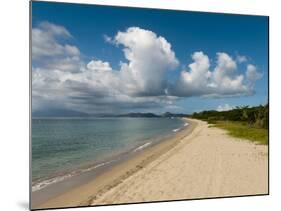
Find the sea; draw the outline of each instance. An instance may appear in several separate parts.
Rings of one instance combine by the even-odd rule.
[[[32,178],[32,193],[40,190],[52,184],[57,183],[82,173],[100,168],[115,162],[127,155],[137,153],[150,146],[154,145],[168,137],[176,133],[189,124],[178,118],[141,118],[118,117],[114,118],[36,118],[32,119],[32,160],[31,164]]]

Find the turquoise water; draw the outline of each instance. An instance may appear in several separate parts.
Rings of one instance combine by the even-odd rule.
[[[32,178],[34,190],[42,188],[49,184],[62,180],[70,176],[78,169],[89,168],[93,163],[92,169],[110,162],[111,158],[126,152],[136,152],[158,141],[162,138],[176,132],[180,128],[184,126],[184,122],[180,119],[158,118],[86,118],[82,119],[76,118],[54,118],[50,119],[32,119]]]

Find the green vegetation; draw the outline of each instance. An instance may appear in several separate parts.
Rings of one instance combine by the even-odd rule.
[[[244,122],[224,121],[219,121],[214,124],[214,126],[224,129],[226,129],[229,133],[229,135],[239,138],[246,139],[257,142],[260,144],[268,144],[268,129],[251,127],[246,123]]]
[[[268,104],[264,106],[261,105],[251,108],[247,106],[243,107],[236,107],[235,109],[228,111],[220,111],[222,112],[211,110],[213,111],[205,111],[198,113],[194,113],[191,117],[207,121],[209,124],[213,124],[214,126],[228,130],[230,135],[235,137],[244,138],[249,140],[258,142],[261,144],[268,144],[268,138],[269,116],[269,109]]]

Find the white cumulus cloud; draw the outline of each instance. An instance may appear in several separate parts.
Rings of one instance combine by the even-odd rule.
[[[60,34],[64,36],[72,37],[62,28],[56,27],[55,34],[52,27],[43,27],[39,26],[41,34],[48,34],[52,41],[52,46],[59,46],[60,49],[65,48],[64,53],[60,52],[60,56],[50,55],[54,57],[45,64],[33,68],[33,108],[62,106],[65,108],[83,110],[91,113],[98,112],[110,112],[111,110],[126,109],[161,107],[167,105],[172,106],[175,96],[166,96],[164,91],[167,82],[165,78],[166,72],[175,68],[179,64],[172,49],[170,44],[162,37],[158,36],[153,32],[135,27],[128,28],[125,32],[118,32],[114,38],[114,43],[123,48],[124,54],[127,61],[122,63],[119,70],[114,70],[108,62],[96,59],[94,59],[85,64],[76,53],[76,47],[68,44],[62,45],[51,36]],[[45,46],[40,45],[35,45],[43,52],[47,51]]]
[[[258,72],[256,67],[253,65],[252,64],[248,64],[247,66],[246,75],[247,79],[252,82],[256,82],[255,81],[260,79],[262,76],[262,74]]]
[[[251,94],[253,88],[251,84],[245,78],[253,77],[253,73],[248,74],[249,70],[247,70],[246,76],[238,72],[238,68],[236,63],[232,57],[226,53],[222,52],[217,53],[216,65],[212,71],[209,66],[211,66],[209,57],[202,52],[196,52],[191,56],[194,62],[188,65],[188,68],[182,71],[179,79],[175,87],[170,89],[171,94],[175,95],[179,95],[184,97],[197,96],[213,96],[220,97],[225,96],[246,95]]]
[[[109,62],[96,58],[86,62],[81,59],[79,48],[71,44],[72,35],[66,28],[47,22],[43,22],[32,29],[32,57],[33,61],[32,76],[32,105],[34,110],[61,108],[94,113],[101,113],[129,111],[133,111],[138,109],[150,111],[154,108],[158,111],[162,108],[170,109],[179,107],[174,103],[183,97],[202,96],[226,96],[243,95],[252,93],[255,81],[262,76],[253,65],[248,65],[245,74],[239,73],[236,61],[229,55],[223,52],[218,52],[216,62],[213,66],[208,56],[202,52],[195,52],[191,55],[193,61],[180,73],[176,83],[167,77],[170,71],[174,71],[180,65],[171,45],[165,38],[151,31],[136,27],[130,27],[124,31],[119,31],[112,38],[104,35],[105,42],[122,49],[126,60],[121,63],[119,69],[114,69]]]
[[[124,32],[118,32],[114,39],[116,44],[124,46],[123,50],[125,57],[128,61],[128,63],[122,63],[121,70],[125,75],[125,81],[129,82],[129,81],[133,82],[136,87],[137,94],[142,95],[146,95],[150,96],[157,95],[163,95],[166,84],[165,75],[167,71],[175,69],[179,63],[175,56],[175,54],[171,48],[171,44],[164,38],[160,36],[157,36],[154,32],[142,29],[138,27],[130,27]]]
[[[234,109],[234,107],[229,105],[230,104],[225,104],[223,105],[219,105],[216,110],[219,111],[228,111]]]
[[[242,55],[237,55],[236,60],[238,63],[244,63],[248,61],[247,57]]]
[[[65,55],[72,56],[79,56],[80,52],[78,48],[74,46],[66,44],[66,45],[61,44],[58,42],[58,38],[61,38],[66,39],[71,38],[71,34],[63,26],[59,26],[48,22],[41,22],[38,26],[32,29],[32,60],[36,60],[42,57],[46,57],[67,56]]]

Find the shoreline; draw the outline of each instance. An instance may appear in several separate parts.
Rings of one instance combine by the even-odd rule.
[[[117,186],[111,189],[92,201],[91,205],[124,204],[147,202],[153,202],[183,200],[209,198],[242,196],[265,195],[269,195],[268,178],[268,145],[259,145],[247,140],[230,136],[227,131],[219,128],[209,127],[208,123],[198,120],[193,120],[198,123],[192,135],[183,138],[181,142],[169,151],[150,163],[144,168],[122,182]]]
[[[146,202],[153,202],[209,198],[220,197],[262,195],[268,194],[268,146],[264,145],[258,145],[252,142],[242,139],[231,137],[226,130],[209,126],[209,124],[200,120],[192,119],[185,119],[191,124],[183,130],[178,132],[173,138],[146,149],[134,157],[113,167],[88,183],[80,186],[33,208],[38,209],[70,207],[127,204]]]
[[[126,156],[118,161],[114,164],[108,166],[104,166],[99,172],[90,171],[83,175],[78,175],[75,182],[75,178],[70,178],[68,182],[63,183],[62,180],[62,186],[67,186],[66,190],[60,191],[59,188],[50,187],[46,187],[45,193],[32,193],[32,209],[42,209],[54,207],[62,207],[85,206],[90,205],[97,195],[100,195],[119,184],[123,180],[140,170],[153,161],[173,148],[185,137],[191,134],[196,127],[197,123],[189,119],[183,118],[184,126],[178,131],[173,131],[176,133],[169,137],[153,144],[144,146],[142,150],[141,145],[135,149],[136,154]],[[50,197],[55,194],[55,197]],[[58,193],[55,192],[57,188]]]

